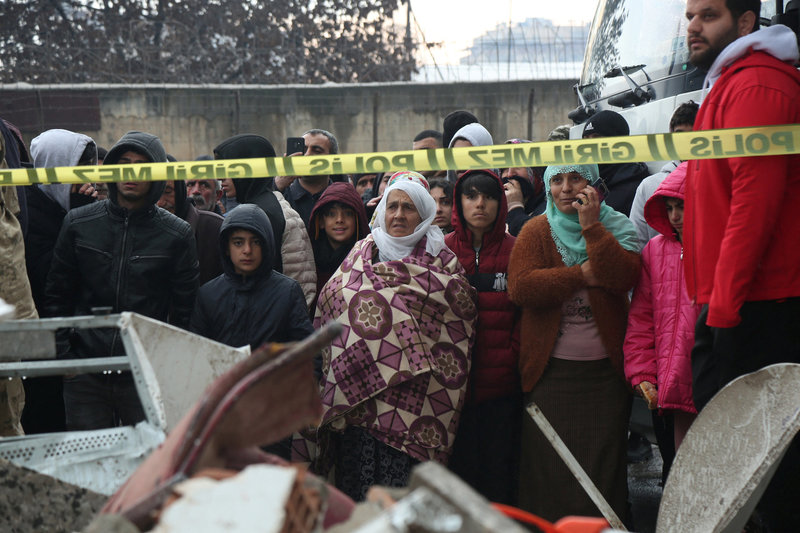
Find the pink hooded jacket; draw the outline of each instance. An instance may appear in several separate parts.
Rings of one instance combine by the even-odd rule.
[[[696,413],[692,398],[691,350],[694,343],[694,330],[701,306],[692,304],[687,293],[682,264],[683,248],[674,231],[666,213],[665,198],[670,197],[684,199],[687,163],[682,163],[676,170],[669,174],[645,205],[644,213],[647,223],[661,234],[649,241],[642,253],[642,270],[640,279],[635,289],[628,318],[627,330],[623,349],[626,380],[634,387],[646,380],[658,387],[658,408]]]

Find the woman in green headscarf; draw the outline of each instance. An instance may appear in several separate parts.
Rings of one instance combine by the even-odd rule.
[[[522,309],[520,372],[527,404],[533,401],[537,404],[619,517],[625,521],[627,505],[626,443],[631,394],[624,380],[622,350],[629,302],[628,292],[636,282],[640,267],[636,232],[629,219],[604,204],[597,165],[548,166],[544,176],[547,205],[543,215],[533,218],[522,229],[513,248],[508,269],[508,290],[511,300]],[[552,521],[567,515],[602,516],[531,419],[524,416],[519,498],[521,507]]]

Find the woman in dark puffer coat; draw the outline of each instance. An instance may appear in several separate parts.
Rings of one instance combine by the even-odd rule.
[[[471,353],[472,363],[466,400],[462,412],[449,467],[490,501],[509,504],[515,503],[521,405],[520,378],[518,372],[519,340],[519,311],[509,298],[506,290],[507,268],[515,238],[506,232],[507,203],[501,180],[491,171],[478,170],[465,173],[457,181],[454,193],[452,221],[453,232],[445,236],[445,243],[458,257],[472,286],[478,291],[478,323],[476,340]]]

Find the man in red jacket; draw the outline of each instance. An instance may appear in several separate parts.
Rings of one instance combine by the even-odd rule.
[[[800,250],[796,245],[800,224],[795,205],[800,192],[800,157],[795,155],[698,160],[689,162],[685,211],[684,265],[689,296],[705,306],[697,324],[695,345],[692,355],[694,396],[696,408],[700,410],[722,386],[739,376],[778,362],[800,362]],[[793,65],[798,60],[797,36],[787,27],[778,25],[758,30],[760,0],[687,0],[689,62],[708,71],[704,87],[704,98],[695,121],[695,130],[704,130],[793,123],[800,123],[800,74]],[[771,532],[795,529],[800,522],[799,493],[796,480],[800,472],[800,446],[795,441],[759,506]],[[795,481],[781,485],[784,478],[793,476]]]

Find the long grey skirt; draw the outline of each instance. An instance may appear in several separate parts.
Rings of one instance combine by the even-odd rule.
[[[525,395],[525,406],[534,401],[623,522],[627,517],[627,433],[632,397],[621,375],[613,369],[608,359],[593,361],[574,361],[551,358],[542,377],[531,392]],[[519,496],[519,507],[553,522],[564,516],[603,516],[526,412],[522,427]]]

